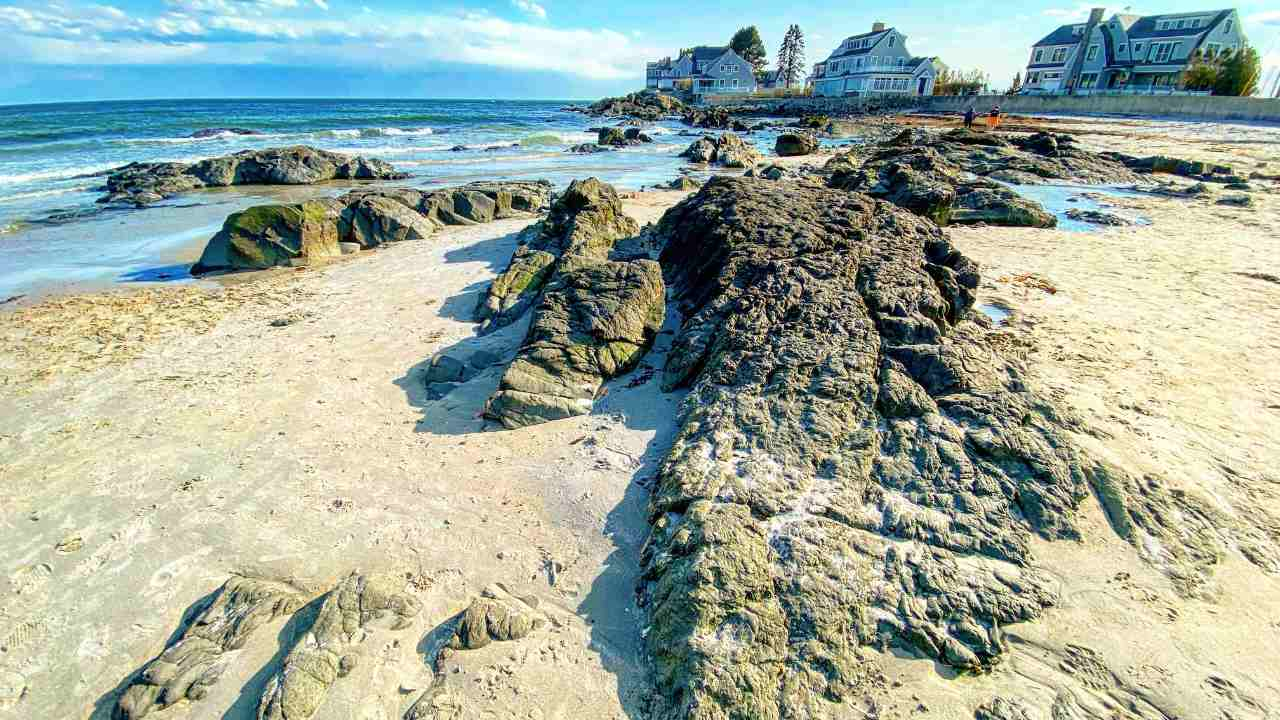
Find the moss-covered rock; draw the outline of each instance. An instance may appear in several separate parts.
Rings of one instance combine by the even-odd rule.
[[[649,348],[665,317],[665,290],[659,266],[651,260],[611,261],[573,255],[561,259],[537,306],[532,324],[518,355],[505,372],[497,390],[486,406],[485,415],[511,428],[588,413],[603,382],[633,368]]]
[[[315,200],[298,204],[255,206],[228,216],[221,229],[209,242],[191,272],[196,275],[217,271],[259,269],[297,264],[312,259],[341,255],[338,244],[341,239],[338,225],[344,206],[336,200]]]

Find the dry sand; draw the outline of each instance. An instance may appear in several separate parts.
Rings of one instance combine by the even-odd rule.
[[[491,582],[533,595],[551,622],[526,639],[453,655],[444,676],[475,718],[642,718],[648,692],[633,590],[645,525],[645,485],[670,441],[676,396],[662,394],[643,372],[618,379],[592,415],[515,431],[485,432],[477,412],[498,381],[497,365],[438,400],[429,400],[421,377],[433,353],[490,350],[505,360],[515,353],[525,322],[480,339],[469,321],[479,292],[508,258],[524,221],[507,220],[388,247],[315,269],[270,271],[224,287],[186,286],[50,300],[0,317],[0,718],[107,718],[120,683],[162,649],[189,609],[234,573],[271,573],[322,592],[355,568],[399,573],[425,605],[413,628],[371,637],[357,693],[340,681],[319,717],[399,718],[432,676],[426,662],[439,627]],[[1089,233],[997,228],[952,229],[957,246],[983,265],[981,300],[1012,312],[999,332],[1014,351],[1026,352],[1033,375],[1092,429],[1081,442],[1125,470],[1195,494],[1221,510],[1233,533],[1280,545],[1280,234],[1280,196],[1273,185],[1248,209],[1221,207],[1211,199],[1125,198],[1154,224]],[[1009,660],[985,677],[951,677],[932,662],[884,653],[889,694],[848,706],[851,718],[874,706],[880,717],[972,718],[974,706],[996,694],[1020,698],[1042,711],[1063,695],[1103,717],[1264,718],[1280,709],[1280,579],[1229,547],[1199,597],[1187,599],[1111,531],[1095,501],[1088,500],[1081,542],[1040,543],[1037,554],[1061,584],[1062,602],[1040,621],[1007,628],[1014,649]],[[235,657],[208,699],[164,710],[159,718],[251,718],[266,664],[293,630],[279,621]],[[643,223],[655,219],[682,194],[650,191],[627,201],[626,210]],[[1220,153],[1251,170],[1256,145],[1186,144],[1180,156]],[[1097,147],[1143,153],[1147,139],[1122,135],[1080,136]],[[667,334],[645,364],[660,368]]]

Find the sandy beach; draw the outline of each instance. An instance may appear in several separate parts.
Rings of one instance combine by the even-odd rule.
[[[650,483],[676,429],[672,411],[681,394],[661,392],[656,375],[673,335],[663,332],[639,369],[610,382],[590,415],[504,432],[479,416],[503,373],[500,361],[438,398],[422,379],[436,354],[514,356],[530,320],[477,336],[474,312],[486,285],[505,265],[528,218],[458,228],[305,268],[280,268],[220,281],[52,297],[0,311],[0,579],[0,718],[110,718],[119,692],[230,575],[284,578],[316,597],[354,570],[393,573],[424,606],[409,628],[375,631],[355,672],[361,683],[337,683],[317,718],[400,718],[435,675],[446,676],[471,718],[644,718],[651,693],[642,642],[646,622],[634,599]],[[1057,583],[1061,602],[1036,621],[1003,628],[1013,651],[991,674],[959,676],[936,662],[891,651],[869,652],[886,682],[847,709],[849,718],[973,718],[976,706],[997,694],[1043,708],[1066,694],[1083,717],[1268,719],[1280,705],[1280,510],[1280,182],[1258,179],[1248,208],[1217,204],[1223,191],[1201,197],[1109,196],[1101,201],[1151,224],[1089,231],[985,227],[948,228],[955,246],[982,266],[978,303],[1000,318],[990,341],[1025,357],[1033,379],[1078,417],[1080,445],[1125,472],[1173,491],[1184,528],[1216,537],[1219,549],[1188,591],[1113,532],[1099,503],[1084,500],[1081,541],[1036,541],[1035,554]],[[1273,129],[1143,121],[1028,119],[1024,123],[1072,132],[1088,148],[1146,155],[1162,152],[1274,175],[1280,134]],[[524,640],[451,655],[430,668],[440,628],[495,583],[533,600],[548,621]],[[299,621],[280,618],[233,657],[205,700],[167,708],[161,718],[254,719],[269,661],[286,651]],[[623,209],[642,225],[655,221],[686,193],[628,192]]]

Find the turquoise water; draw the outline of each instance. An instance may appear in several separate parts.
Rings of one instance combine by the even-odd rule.
[[[157,269],[190,261],[226,215],[251,204],[277,199],[285,191],[250,188],[195,192],[148,210],[104,211],[94,203],[107,170],[135,161],[193,161],[243,150],[297,144],[385,159],[413,177],[399,184],[427,187],[491,178],[547,179],[560,188],[576,177],[595,176],[620,187],[633,189],[673,179],[683,164],[676,156],[693,139],[676,134],[688,130],[677,123],[661,122],[647,129],[656,142],[615,152],[580,155],[565,152],[569,146],[595,140],[588,128],[616,122],[562,110],[563,102],[523,101],[371,100],[194,100],[78,103],[0,107],[0,298],[66,284],[154,279]],[[190,138],[195,131],[219,126],[253,129],[262,135],[221,134],[208,138]],[[772,149],[775,133],[758,133],[755,139],[762,149]],[[72,212],[79,219],[51,225],[43,221]],[[336,194],[343,189],[330,186],[293,193]]]

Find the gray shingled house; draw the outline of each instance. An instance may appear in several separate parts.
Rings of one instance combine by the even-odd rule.
[[[1246,41],[1235,9],[1142,16],[1119,13],[1104,21],[1105,8],[1094,8],[1087,22],[1061,26],[1035,44],[1026,70],[1022,92],[1029,94],[1066,94],[1179,92],[1181,76],[1196,54],[1211,57],[1243,47]]]
[[[674,62],[670,57],[646,64],[646,88],[661,90],[686,90],[699,97],[710,94],[752,93],[756,90],[757,85],[752,66],[729,47],[721,46],[697,46],[683,53]]]
[[[805,84],[812,86],[813,95],[830,97],[850,95],[932,95],[937,74],[945,67],[936,57],[915,57],[906,49],[906,36],[894,28],[886,28],[883,23],[874,23],[870,32],[848,37],[822,62],[815,65],[812,74]]]

